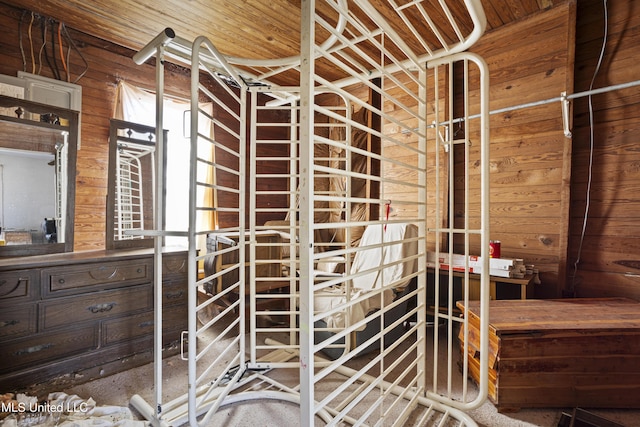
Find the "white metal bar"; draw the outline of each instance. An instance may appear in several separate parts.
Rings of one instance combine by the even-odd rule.
[[[451,314],[455,308],[454,293],[454,277],[450,269],[449,279],[450,283],[450,290],[447,309],[449,316],[446,321],[447,333],[447,390],[446,394],[447,398],[452,398],[453,376],[453,359],[455,355],[453,351],[454,339],[454,329]],[[449,221],[450,227],[454,226],[457,200],[455,189],[456,179],[458,176],[455,166],[453,151],[452,149],[449,159],[449,172],[450,176],[449,183]],[[463,202],[465,206],[465,210],[463,215],[465,226],[462,233],[463,239],[466,242],[468,235],[466,231],[466,224],[468,223],[469,211],[466,209],[469,197],[468,190],[468,167],[467,162],[470,160],[465,156],[463,159],[464,169],[462,174],[462,179],[464,180],[465,192],[462,196]],[[448,67],[449,84],[448,85],[449,92],[448,99],[448,117],[453,119],[454,115],[455,92],[454,91],[454,62],[449,62]],[[449,255],[453,255],[456,242],[456,237],[454,233],[450,231],[449,238]],[[467,108],[466,99],[468,92],[468,80],[463,80],[464,90],[464,95],[462,103]],[[465,289],[465,295],[469,293],[468,285],[469,281],[468,271],[465,271],[464,283]],[[449,143],[453,138],[453,132],[449,131],[446,138]],[[468,257],[468,248],[465,244],[464,249],[464,257]],[[468,263],[465,259],[465,270],[468,270]],[[451,125],[447,129],[454,129]],[[463,78],[467,77],[465,74]]]
[[[197,395],[198,377],[195,356],[197,352],[197,312],[195,308],[197,304],[197,290],[194,285],[197,280],[197,266],[194,261],[197,255],[195,231],[196,227],[196,213],[194,208],[197,204],[196,182],[197,176],[197,169],[196,162],[198,142],[197,130],[199,129],[199,114],[190,114],[190,120],[189,191],[188,248],[188,339],[187,343],[188,349],[188,414],[189,423],[193,426],[198,426],[197,415],[198,399]],[[190,110],[196,113],[199,109],[198,95],[199,91],[199,60],[201,44],[197,38],[193,44],[191,68],[191,84],[190,88],[191,100]]]
[[[299,155],[302,178],[299,184],[299,218],[300,226],[299,233],[300,251],[299,270],[300,296],[299,300],[300,308],[300,367],[299,374],[301,399],[300,408],[300,425],[312,425],[315,416],[314,363],[314,323],[313,264],[310,259],[314,240],[312,225],[314,221],[313,182],[314,95],[315,55],[315,18],[315,0],[302,0],[301,4],[300,51],[301,59],[300,72],[300,120],[299,130],[300,134]]]
[[[155,398],[156,419],[151,421],[155,424],[161,424],[163,415],[162,410],[163,393],[162,348],[163,312],[162,308],[163,294],[162,253],[164,240],[162,236],[155,236],[154,241],[154,353]],[[165,148],[163,119],[164,115],[164,43],[157,45],[156,54],[156,119],[155,128],[156,150],[158,154],[155,167],[160,177],[164,176],[164,158]],[[154,216],[154,230],[162,230],[164,225],[164,197],[163,180],[157,179],[153,196],[155,201]]]
[[[481,317],[480,321],[481,341],[480,346],[485,355],[480,357],[480,389],[478,397],[469,407],[478,407],[488,398],[488,386],[489,380],[488,376],[489,364],[488,356],[489,350],[489,311],[490,293],[489,284],[490,254],[489,250],[490,228],[490,190],[489,167],[490,163],[489,136],[489,73],[487,63],[478,55],[472,55],[468,58],[477,65],[480,73],[480,91],[481,115],[480,132],[483,143],[481,150],[481,163],[482,167],[481,180],[481,228],[483,232],[481,236],[481,255],[484,261],[483,268],[486,273],[481,278]]]
[[[421,118],[419,122],[417,143],[418,153],[418,170],[417,174],[418,182],[417,196],[420,203],[418,208],[417,217],[418,235],[423,237],[427,235],[427,150],[426,126],[427,108],[427,89],[426,85],[427,75],[425,68],[419,68],[419,80],[425,83],[418,88],[418,111]],[[416,342],[421,343],[426,343],[427,339],[426,327],[427,321],[427,305],[426,300],[427,274],[420,274],[417,278],[417,287],[415,299],[416,303],[416,313],[407,313],[416,319],[416,325],[420,325],[416,330]],[[426,373],[424,369],[419,369],[415,381],[416,387],[422,390],[427,390],[426,381]],[[418,239],[418,254],[427,254],[427,244],[426,239]],[[426,351],[419,351],[416,359],[420,366],[427,366]],[[421,256],[417,262],[418,271],[426,273],[426,256]]]
[[[470,243],[469,238],[471,234],[470,231],[469,214],[470,208],[470,178],[469,165],[472,161],[470,157],[470,145],[469,130],[464,134],[464,143],[465,187],[465,198],[464,203],[465,209],[464,221],[465,275],[465,282],[469,284],[469,267]],[[463,74],[463,85],[468,88],[469,76],[469,63],[466,59],[462,62],[464,67]],[[469,91],[465,89],[463,102],[464,106],[464,112],[467,117],[470,110]],[[463,381],[462,388],[462,396],[463,402],[467,400],[468,383]],[[463,360],[463,378],[467,378],[468,368],[468,360]],[[465,292],[465,309],[469,300],[469,291]],[[464,329],[468,332],[468,322],[464,322]],[[452,141],[455,136],[453,132],[450,132],[450,137]],[[464,344],[468,346],[468,334]],[[468,353],[462,353],[467,355]]]
[[[250,264],[249,285],[250,296],[249,301],[249,357],[250,363],[255,363],[257,359],[257,353],[256,318],[255,314],[257,310],[256,299],[256,230],[257,224],[255,215],[250,215],[249,221],[250,241],[250,256],[249,260]],[[256,149],[250,151],[249,173],[250,179],[249,194],[253,195],[249,201],[249,212],[256,212],[257,180],[257,156]],[[251,140],[250,145],[255,147],[255,139],[257,136],[257,94],[253,94],[250,98],[250,113],[249,124],[251,128],[249,133]]]
[[[69,133],[66,131],[62,132],[63,141],[55,144],[56,151],[55,162],[57,171],[55,175],[56,192],[55,196],[56,206],[56,215],[55,219],[57,236],[57,242],[60,243],[65,241],[67,223],[66,219],[67,205],[67,183],[68,179],[67,168],[68,137]],[[0,205],[2,194],[0,190]]]
[[[480,125],[479,129],[481,141],[480,148],[480,158],[481,180],[480,190],[481,196],[480,239],[483,264],[483,273],[480,280],[480,304],[481,308],[480,321],[480,380],[478,396],[474,400],[467,402],[458,402],[450,400],[445,400],[434,391],[427,394],[434,399],[445,402],[450,406],[462,409],[470,409],[478,406],[485,401],[488,391],[488,326],[489,288],[488,284],[489,278],[489,215],[488,211],[489,205],[489,167],[488,163],[489,157],[489,108],[488,85],[488,73],[486,63],[477,55],[470,53],[461,53],[429,63],[430,68],[452,63],[459,60],[472,62],[477,66],[479,74],[480,108]],[[438,268],[436,264],[436,277],[438,277]],[[449,277],[452,277],[450,266],[449,268]],[[468,286],[465,282],[466,289],[468,294]],[[465,280],[468,284],[468,274]],[[464,234],[469,233],[463,229]]]
[[[560,102],[563,108],[565,108],[565,102],[568,101],[594,95],[640,86],[640,80],[637,80],[580,92],[572,94],[567,94],[564,91],[560,96],[506,107],[489,111],[490,115],[500,114],[502,113],[535,107]],[[475,115],[470,115],[466,118],[456,118],[452,120],[453,124],[480,118],[480,114],[473,114]],[[571,136],[571,135],[567,128],[565,122],[565,132],[566,136]]]

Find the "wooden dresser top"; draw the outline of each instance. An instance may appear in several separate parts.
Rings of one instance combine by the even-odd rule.
[[[131,259],[149,257],[153,256],[154,250],[145,248],[146,249],[113,250],[102,250],[62,253],[58,254],[42,255],[20,257],[0,258],[0,271],[35,268],[39,267],[69,264],[78,264],[94,262],[100,260]],[[166,248],[162,253],[167,254],[178,252],[186,252],[185,248]]]

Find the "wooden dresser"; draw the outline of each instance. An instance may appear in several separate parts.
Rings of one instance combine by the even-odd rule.
[[[0,382],[0,393],[22,391],[47,382],[48,391],[60,391],[54,388],[81,383],[153,361],[154,300],[153,277],[153,250],[128,250],[124,251],[95,251],[6,259],[0,259]],[[187,264],[186,251],[174,251],[163,254],[163,343],[165,356],[177,353],[181,330],[187,329]]]

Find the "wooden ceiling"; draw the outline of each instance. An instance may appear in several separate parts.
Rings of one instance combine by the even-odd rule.
[[[290,57],[299,53],[300,0],[63,0],[0,0],[5,3],[64,23],[68,27],[136,51],[140,49],[166,28],[170,27],[183,39],[192,40],[201,35],[208,37],[221,53],[237,57],[263,59]],[[486,32],[499,27],[524,18],[570,0],[480,0],[487,18]],[[473,27],[461,0],[420,0],[430,15],[444,1],[464,30],[469,30]],[[385,16],[389,16],[390,4],[405,5],[412,0],[368,0],[371,4]],[[335,25],[337,18],[335,11],[323,7],[323,2],[316,0],[317,6],[331,25]],[[367,18],[355,5],[353,0],[337,0],[347,2],[350,11],[366,22]],[[402,28],[399,32],[402,39],[406,33],[401,20],[390,23],[396,28]],[[452,30],[442,36],[447,39],[456,38]],[[317,38],[328,37],[328,33],[319,33]],[[411,36],[407,33],[407,44],[411,44]],[[420,22],[421,18],[417,17],[413,22]],[[370,57],[376,57],[376,53],[371,52]],[[427,31],[418,27],[420,33]]]
[[[300,8],[300,0],[76,0],[1,0],[5,3],[62,21],[69,27],[137,51],[165,28],[171,26],[180,37],[191,40],[200,35],[206,35],[222,53],[238,56],[259,58],[288,56],[297,52]],[[487,31],[539,12],[568,0],[481,0],[487,19]],[[447,0],[453,9],[462,0]],[[399,5],[409,1],[395,0]]]

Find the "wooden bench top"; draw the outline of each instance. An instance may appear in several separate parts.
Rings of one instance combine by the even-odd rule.
[[[640,302],[625,298],[574,298],[570,299],[538,300],[490,300],[489,317],[490,328],[498,335],[502,334],[560,331],[579,331],[616,330],[625,331],[640,330]],[[469,301],[468,306],[470,317],[480,317],[480,306],[479,301]],[[461,300],[457,305],[464,312],[464,305]]]

